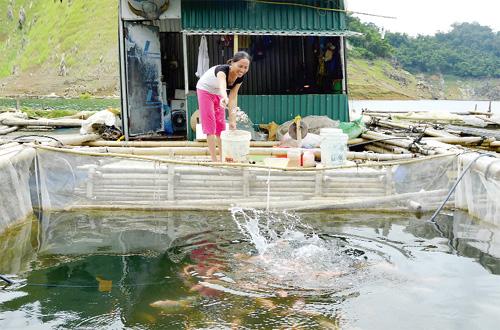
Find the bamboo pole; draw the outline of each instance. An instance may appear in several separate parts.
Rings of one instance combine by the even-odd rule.
[[[442,148],[433,147],[425,146],[427,147],[419,146],[419,152],[425,154],[429,155],[444,154],[452,154],[449,150]],[[398,146],[404,148],[409,148],[414,142],[410,139],[406,139],[406,142],[402,139],[394,139],[390,140],[386,140],[383,142],[390,144]],[[373,140],[386,139],[392,136],[369,131],[371,132],[366,132],[362,134],[363,139],[364,138]]]
[[[478,118],[485,121],[493,123],[497,125],[500,125],[500,122],[493,120],[489,118],[485,118],[477,116],[476,117]]]
[[[133,147],[174,147],[208,147],[207,142],[183,141],[120,141],[122,142],[114,141],[94,141],[85,143],[82,145],[93,147],[124,147],[128,148]],[[272,147],[277,146],[281,143],[278,141],[250,141],[250,147]]]
[[[353,139],[349,139],[347,143],[348,145],[352,145],[362,143],[368,141],[362,138],[355,138]]]
[[[8,149],[14,147],[18,147],[20,144],[16,142],[10,142],[0,145],[0,150],[4,149]]]
[[[498,157],[482,157],[477,159],[472,167],[486,175],[491,178],[500,179],[500,162]],[[463,154],[459,156],[458,161],[465,166],[469,165],[478,155],[477,153],[466,153],[468,154]]]
[[[392,153],[399,154],[412,154],[412,152],[407,149],[387,144],[382,141],[383,142],[374,142],[371,144],[388,150]]]
[[[167,186],[170,180],[166,179],[159,179],[161,180],[153,179],[139,179],[121,180],[103,179],[99,179],[98,184],[105,186],[118,186],[122,189],[132,189],[135,187],[149,187],[151,188],[155,186]]]
[[[495,148],[500,147],[500,141],[493,141],[495,142],[491,142],[490,141],[489,146]]]
[[[371,114],[373,112],[377,113],[392,114],[415,112],[418,112],[416,111],[397,110],[372,110],[367,109],[363,110],[363,113]],[[460,115],[468,115],[471,113],[467,112],[451,112],[449,113]]]
[[[361,182],[353,183],[349,184],[348,182],[342,183],[340,183],[324,182],[324,186],[323,184],[324,189],[335,188],[348,189],[352,189],[356,188],[361,189],[369,189],[373,188],[380,189],[386,189],[384,183],[380,182],[372,183],[368,183],[363,181]]]
[[[371,161],[378,161],[399,160],[415,158],[417,156],[414,154],[384,154],[372,152],[368,152],[364,151],[366,152],[348,152],[347,154],[347,158],[350,159],[355,159]]]
[[[419,126],[421,130],[425,129],[424,133],[427,135],[431,136],[440,137],[447,137],[447,136],[451,137],[456,136],[448,132],[438,130],[431,128],[425,126],[427,125],[409,124],[402,124],[391,122],[383,121],[379,121],[378,124],[383,124],[390,127],[395,128],[409,129],[412,127]]]
[[[210,155],[207,146],[178,146],[174,147],[99,147],[90,149],[86,148],[80,149],[85,152],[95,152],[109,154],[120,154],[162,156],[169,156],[172,152],[174,155],[206,156]],[[249,155],[287,156],[287,148],[250,147]]]
[[[492,137],[488,138],[476,137],[441,137],[437,138],[433,138],[432,140],[441,142],[449,144],[468,145],[474,145],[478,144],[488,146],[491,142],[495,142],[497,140],[496,139]]]
[[[373,140],[388,139],[393,137],[395,136],[391,136],[384,134],[378,133],[371,131],[367,131],[361,135],[364,139],[369,140]],[[400,139],[386,140],[382,142],[384,142],[388,144],[394,145],[399,147],[406,148],[413,142],[411,139],[407,138],[406,141],[402,141],[405,139]]]
[[[34,120],[26,119],[27,120],[19,119],[4,119],[0,122],[4,125],[11,126],[32,126],[37,127],[41,126],[52,127],[81,127],[84,120],[78,119],[65,119],[61,120],[57,119],[38,119]]]
[[[299,211],[342,210],[350,210],[354,209],[361,210],[378,210],[385,209],[387,204],[391,205],[389,210],[393,211],[399,207],[394,204],[407,205],[410,199],[421,196],[433,196],[438,197],[447,194],[447,189],[433,191],[412,193],[393,196],[389,196],[348,200],[336,198],[335,199],[313,198],[305,200],[299,197],[293,201],[288,198],[276,197],[271,197],[269,203],[270,209],[285,209]],[[118,202],[114,204],[104,204],[100,201],[86,205],[76,204],[65,207],[63,211],[70,211],[90,209],[115,210],[164,210],[177,210],[182,211],[197,210],[201,211],[210,210],[226,210],[230,205],[250,207],[265,209],[267,206],[267,197],[247,198],[243,199],[239,198],[229,198],[224,198],[212,199],[214,198],[170,201],[160,200],[145,201],[139,202],[135,201],[131,202]],[[51,211],[61,211],[60,209],[55,209]]]
[[[7,128],[4,128],[0,129],[0,135],[5,135],[14,131],[18,130],[21,127],[17,126],[11,126]]]
[[[333,203],[330,201],[316,201],[310,205],[300,206],[293,209],[296,211],[309,211],[330,210],[353,209],[357,209],[370,208],[390,204],[406,202],[407,204],[409,199],[413,199],[420,196],[425,197],[446,195],[448,191],[447,189],[439,189],[441,190],[419,192],[415,193],[410,193],[380,197],[355,201],[345,201]]]
[[[2,169],[6,166],[12,164],[16,164],[23,161],[32,159],[34,158],[36,153],[34,149],[30,148],[21,147],[19,148],[11,148],[13,152],[13,153],[8,155],[4,158],[0,158],[0,169]]]
[[[93,133],[89,133],[91,134],[81,135],[61,136],[57,138],[63,145],[69,145],[78,146],[85,142],[92,141],[99,139],[100,139],[100,135]],[[46,144],[54,146],[58,146],[58,142],[56,141],[50,141]]]
[[[392,154],[392,151],[380,146],[374,145],[366,145],[365,148],[366,150],[376,152],[374,153],[385,154]]]
[[[483,115],[488,116],[488,117],[493,115],[493,113],[489,112],[472,111],[467,111],[471,114],[478,115]]]

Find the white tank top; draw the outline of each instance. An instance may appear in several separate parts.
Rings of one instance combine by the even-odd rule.
[[[212,94],[220,95],[219,90],[216,74],[220,71],[224,72],[226,75],[226,83],[228,87],[228,90],[232,89],[236,85],[243,81],[243,77],[238,77],[232,85],[227,84],[228,80],[229,72],[229,65],[218,65],[214,66],[207,70],[199,80],[195,88],[206,91]]]

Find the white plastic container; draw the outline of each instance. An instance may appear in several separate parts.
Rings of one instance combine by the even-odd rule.
[[[263,161],[265,165],[270,167],[285,168],[287,167],[289,160],[288,158],[272,158],[271,157],[263,159]]]
[[[316,166],[314,151],[313,149],[309,149],[305,151],[304,150],[303,159],[303,167],[312,167]]]
[[[221,132],[222,148],[222,158],[223,162],[235,163],[239,163],[248,162],[249,160],[251,133],[247,131],[239,130],[226,130]]]
[[[287,158],[289,159],[288,166],[289,167],[300,167],[301,165],[301,155],[302,151],[301,148],[291,148],[287,150]]]
[[[321,164],[326,167],[344,165],[346,162],[347,147],[348,135],[344,133],[341,129],[333,128],[322,128],[320,131],[320,136],[322,137],[322,141],[320,142],[321,154]]]

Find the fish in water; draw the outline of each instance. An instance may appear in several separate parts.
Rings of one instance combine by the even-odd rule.
[[[271,301],[271,300],[259,297],[255,297],[257,298],[254,298],[258,305],[267,309],[271,310],[276,309],[277,306]]]
[[[194,300],[194,298],[186,298],[188,299],[176,300],[159,300],[152,303],[150,303],[150,306],[158,308],[165,312],[169,313],[176,312],[190,308],[194,307],[193,306],[192,304]]]

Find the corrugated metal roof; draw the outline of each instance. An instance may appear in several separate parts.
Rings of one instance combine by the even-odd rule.
[[[244,29],[234,28],[218,29],[196,28],[185,28],[181,32],[188,35],[224,35],[228,34],[241,35],[264,35],[287,36],[362,36],[363,34],[356,32],[345,30],[285,30],[259,29],[261,30],[253,29]]]
[[[184,30],[215,30],[223,31],[227,34],[232,34],[228,31],[236,30],[249,32],[253,31],[262,34],[268,31],[283,31],[288,33],[299,31],[314,33],[314,31],[340,31],[346,28],[345,12],[336,10],[344,10],[343,0],[326,1],[322,0],[288,0],[284,2],[270,1],[253,1],[249,0],[227,1],[223,0],[215,1],[183,0],[182,5],[182,26]]]

